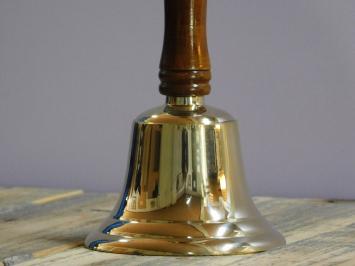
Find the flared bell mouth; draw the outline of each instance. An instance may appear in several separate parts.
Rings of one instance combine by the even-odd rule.
[[[235,255],[255,253],[260,252],[284,245],[285,241],[281,234],[264,224],[263,220],[259,218],[255,218],[233,223],[178,223],[126,223],[120,226],[116,225],[107,234],[100,231],[93,232],[86,238],[86,246],[91,249],[99,251],[117,253],[136,255],[193,256],[220,255]],[[213,233],[218,235],[208,235],[208,233]],[[248,230],[241,228],[248,227]]]

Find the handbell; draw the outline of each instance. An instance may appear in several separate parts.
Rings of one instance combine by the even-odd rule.
[[[111,214],[98,229],[90,233],[84,242],[87,247],[96,250],[117,253],[153,255],[220,255],[253,253],[267,250],[286,244],[283,236],[269,225],[256,208],[248,192],[245,180],[240,150],[238,126],[235,120],[228,114],[218,109],[205,105],[203,96],[210,93],[210,65],[206,37],[206,16],[207,0],[165,0],[165,29],[163,50],[160,66],[160,93],[166,96],[166,103],[141,114],[134,122],[131,149],[124,190]]]

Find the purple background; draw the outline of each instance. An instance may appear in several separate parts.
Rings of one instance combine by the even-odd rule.
[[[144,110],[161,103],[165,100],[158,92],[158,70],[163,34],[163,1],[113,0],[0,0],[0,186],[33,186],[79,188],[96,191],[120,191],[123,184],[128,152],[131,121]],[[253,195],[304,197],[355,198],[355,1],[307,0],[290,1],[280,0],[257,1],[249,0],[238,1],[210,0],[209,4],[208,23],[209,45],[213,69],[212,94],[206,99],[207,103],[225,109],[239,120],[243,154],[248,182]]]

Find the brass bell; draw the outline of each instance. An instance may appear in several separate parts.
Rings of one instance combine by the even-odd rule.
[[[120,199],[111,214],[96,231],[91,232],[84,242],[89,249],[117,253],[153,255],[214,255],[243,254],[263,251],[286,244],[283,236],[272,228],[260,214],[253,203],[246,186],[240,151],[238,127],[236,121],[228,114],[218,109],[205,105],[203,96],[209,93],[210,68],[206,37],[206,12],[207,0],[165,0],[165,33],[163,50],[160,67],[160,92],[168,97],[165,104],[141,114],[134,122],[130,156],[126,177],[126,184]]]

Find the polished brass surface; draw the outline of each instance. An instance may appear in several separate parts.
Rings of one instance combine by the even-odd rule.
[[[92,232],[85,241],[87,247],[97,250],[118,253],[156,255],[212,255],[243,254],[263,251],[285,244],[284,238],[268,224],[256,209],[249,195],[245,181],[239,143],[239,136],[237,124],[231,116],[217,109],[204,105],[202,97],[168,97],[165,105],[148,111],[139,116],[134,123],[126,185],[121,197],[109,218],[104,222],[98,230]]]
[[[241,158],[237,123],[227,114],[217,109],[204,105],[202,96],[209,94],[211,88],[209,82],[211,76],[206,33],[206,22],[207,0],[165,0],[165,30],[159,77],[161,81],[160,93],[167,96],[166,104],[143,113],[134,121],[130,155],[126,178],[126,185],[119,201],[111,214],[97,230],[90,233],[85,242],[86,246],[95,250],[118,253],[154,255],[214,255],[243,254],[263,251],[285,244],[284,238],[267,223],[256,209],[247,190]]]

